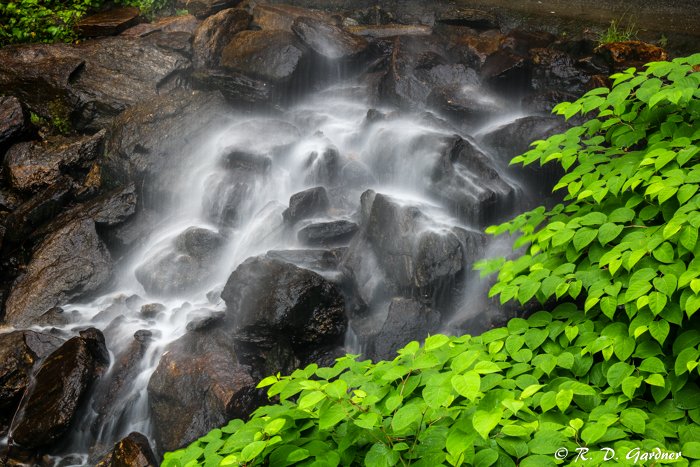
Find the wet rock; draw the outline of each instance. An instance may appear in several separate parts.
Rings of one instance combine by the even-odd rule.
[[[106,127],[111,119],[126,108],[178,86],[177,76],[190,66],[189,59],[178,52],[158,46],[156,37],[147,37],[140,39],[118,36],[74,45],[64,44],[37,44],[7,47],[0,50],[0,62],[4,65],[0,72],[0,85],[5,91],[18,97],[33,111],[39,115],[51,119],[59,119],[70,124],[77,130],[96,130]]]
[[[286,222],[292,225],[301,220],[318,215],[324,214],[329,207],[329,201],[326,189],[323,187],[314,187],[295,194],[290,197],[289,206],[283,213],[283,217]]]
[[[104,371],[109,362],[108,355],[101,331],[91,328],[70,339],[45,359],[34,378],[34,382],[22,401],[10,430],[14,442],[22,449],[35,449],[48,447],[57,441],[71,429],[76,413],[93,381]]]
[[[20,277],[14,285],[5,305],[5,321],[14,325],[27,325],[52,307],[70,300],[95,289],[101,285],[109,278],[111,269],[111,258],[104,244],[96,234],[94,221],[87,219],[80,219],[70,223],[46,237],[35,251],[24,275]]]
[[[451,25],[464,26],[476,29],[495,29],[499,27],[498,21],[495,15],[481,10],[465,8],[451,8],[441,13],[436,16],[436,22]]]
[[[270,82],[284,82],[289,81],[301,66],[301,62],[306,54],[304,48],[292,33],[284,31],[262,31],[243,31],[238,34],[223,48],[220,63],[222,67],[236,71],[250,77]]]
[[[403,203],[394,198],[368,190],[361,196],[362,232],[351,244],[343,263],[351,272],[360,289],[364,301],[370,303],[382,298],[376,294],[383,290],[395,294],[412,294],[416,291],[427,293],[429,301],[433,298],[433,293],[451,285],[464,266],[464,256],[459,238],[445,226],[440,226],[429,216],[422,212],[420,207],[411,203]]]
[[[351,159],[340,154],[337,148],[331,145],[320,153],[315,151],[310,154],[307,161],[308,169],[307,176],[305,182],[309,184],[322,185],[329,187],[360,187],[371,185],[375,180],[370,170],[365,164],[360,161]],[[374,121],[373,118],[381,119],[381,117],[376,117],[369,110],[365,125],[369,125]]]
[[[475,86],[479,84],[476,74],[461,64],[454,64],[448,59],[445,45],[433,37],[427,38],[412,36],[401,36],[394,39],[388,71],[380,84],[380,96],[384,99],[403,107],[422,107],[431,91],[436,87],[453,85],[457,83]]]
[[[116,443],[113,449],[101,460],[97,463],[97,467],[157,467],[159,464],[152,450],[148,439],[140,433],[136,432],[132,432],[128,436]]]
[[[273,342],[287,342],[294,348],[304,348],[308,346],[333,343],[342,338],[346,325],[344,298],[337,287],[316,273],[284,262],[263,257],[255,257],[244,262],[231,274],[221,295],[227,306],[228,317],[239,340],[268,347]]]
[[[429,190],[448,204],[450,210],[461,217],[477,225],[485,225],[507,216],[513,207],[516,189],[503,179],[488,156],[478,149],[473,142],[457,137],[453,137],[448,140],[440,158],[433,168]]]
[[[318,54],[328,59],[335,60],[340,60],[354,57],[366,50],[368,43],[364,38],[352,34],[330,23],[316,19],[307,17],[300,17],[295,20],[291,28],[301,41]]]
[[[507,50],[519,55],[526,57],[530,54],[531,49],[538,48],[545,48],[552,44],[556,38],[553,34],[543,31],[531,31],[520,29],[516,29],[509,32],[504,39],[501,46],[505,50]]]
[[[427,105],[431,108],[436,110],[442,114],[459,120],[471,123],[476,123],[481,122],[505,111],[504,107],[495,99],[491,97],[483,95],[483,92],[472,86],[453,85],[444,87],[435,88],[427,98]]]
[[[345,28],[351,33],[356,35],[377,38],[384,38],[408,35],[411,36],[424,36],[432,34],[432,29],[430,26],[422,25],[387,24],[381,25],[362,25],[350,26]]]
[[[32,331],[14,331],[0,334],[0,427],[10,422],[13,415],[30,381],[35,365],[61,345],[62,340],[49,334]]]
[[[344,248],[337,248],[332,250],[318,249],[282,250],[271,250],[266,253],[266,257],[275,260],[280,260],[284,262],[290,263],[302,268],[320,271],[336,270],[344,252]]]
[[[12,212],[16,209],[22,204],[23,198],[22,194],[8,188],[0,188],[0,211]]]
[[[534,116],[521,118],[500,127],[487,134],[483,138],[483,143],[493,149],[493,153],[497,155],[504,163],[508,163],[512,158],[529,150],[531,141],[545,139],[552,135],[566,131],[570,127],[562,118]],[[518,165],[509,167],[509,171],[527,184],[530,193],[536,193],[538,199],[545,199],[551,195],[553,186],[564,174],[560,166],[551,163],[541,167],[538,164],[526,166]]]
[[[138,21],[140,10],[135,7],[124,7],[112,9],[88,16],[82,19],[76,24],[76,28],[79,34],[87,37],[110,36],[118,34],[128,28],[135,25]]]
[[[75,138],[55,137],[43,142],[34,142],[20,143],[13,146],[7,152],[5,162],[12,186],[18,190],[27,191],[34,191],[54,183],[65,173],[96,158],[100,153],[105,134],[104,129],[94,135]]]
[[[298,233],[298,238],[302,243],[312,246],[333,246],[347,244],[358,231],[358,227],[356,223],[344,220],[315,223],[303,227]]]
[[[224,242],[223,236],[208,229],[192,227],[186,230],[175,239],[174,250],[167,249],[151,258],[137,268],[134,275],[148,293],[159,295],[177,294],[194,290],[204,284],[212,274],[212,264],[217,260],[217,256]]]
[[[532,88],[537,91],[541,91],[551,89],[560,89],[578,95],[583,94],[590,76],[581,69],[577,67],[572,57],[565,52],[549,48],[536,48],[530,50],[532,66]]]
[[[182,15],[166,17],[157,19],[151,22],[139,24],[128,29],[121,33],[121,36],[128,37],[144,37],[155,32],[186,32],[192,36],[200,23],[192,14],[186,15]]]
[[[272,84],[267,82],[251,78],[243,74],[229,70],[213,69],[199,70],[192,73],[191,78],[196,89],[207,91],[219,91],[230,102],[234,104],[254,104],[256,105],[273,103],[276,97],[275,91],[276,87]]]
[[[252,9],[253,20],[253,24],[263,30],[282,30],[292,32],[292,25],[297,18],[301,17],[305,17],[327,22],[332,22],[331,16],[320,11],[307,9],[292,5],[281,4],[277,5],[264,5],[258,4]]]
[[[29,234],[56,217],[72,198],[71,193],[71,182],[69,178],[63,177],[56,183],[41,191],[25,202],[20,205],[9,215],[5,221],[5,225],[7,228],[5,239],[6,242],[18,243],[24,241]]]
[[[147,209],[157,199],[168,194],[159,192],[159,186],[171,186],[178,183],[182,175],[179,170],[179,155],[192,150],[200,144],[205,133],[217,119],[226,113],[228,108],[222,96],[218,93],[206,93],[186,91],[176,91],[147,101],[131,108],[115,119],[109,131],[105,144],[105,154],[104,177],[107,185],[124,186],[134,183],[137,187],[137,194]]]
[[[453,45],[453,52],[459,56],[460,62],[470,67],[478,70],[482,67],[488,57],[499,50],[506,37],[497,30],[491,30],[480,32],[473,31],[465,32],[463,28],[459,28],[450,34],[450,41]]]
[[[392,360],[397,356],[395,352],[413,340],[422,341],[430,334],[436,332],[440,326],[441,318],[440,313],[412,299],[396,298],[391,301],[386,319],[377,333],[371,339],[369,357],[375,360]]]
[[[255,407],[257,400],[252,396],[255,383],[248,368],[239,364],[230,336],[224,331],[216,329],[190,332],[167,347],[148,385],[148,391],[155,441],[159,451],[168,451],[182,447],[216,427],[221,426],[233,418],[246,418]]]
[[[549,90],[530,94],[524,97],[521,102],[524,109],[537,113],[547,114],[551,114],[551,111],[558,103],[566,101],[571,102],[575,101],[578,97],[574,94],[563,91],[555,90]]]
[[[155,318],[158,314],[165,311],[166,307],[159,303],[150,303],[142,306],[140,312],[143,317],[147,319]]]
[[[595,49],[595,53],[605,60],[614,71],[620,71],[632,67],[640,68],[644,64],[654,61],[664,61],[668,58],[665,50],[657,46],[647,43],[639,41],[625,41],[605,44],[601,45]]]
[[[193,45],[193,65],[198,68],[207,67],[218,67],[221,53],[224,46],[228,44],[236,34],[248,28],[251,20],[251,15],[242,9],[225,9],[205,19],[197,28],[194,34]]]
[[[225,9],[234,7],[239,4],[242,0],[177,0],[175,4],[177,9],[185,9],[191,14],[198,18],[205,18]]]
[[[529,64],[527,58],[507,50],[502,49],[488,56],[483,65],[480,72],[483,81],[504,94],[516,94],[528,89],[530,82],[530,75]]]
[[[28,116],[21,103],[17,98],[10,96],[2,96],[0,99],[0,157],[5,149],[29,131],[29,121]]]
[[[240,150],[234,147],[226,151],[221,160],[223,165],[227,170],[234,171],[237,175],[241,175],[246,177],[251,175],[256,176],[266,175],[269,171],[272,165],[272,161],[269,157],[255,154]]]

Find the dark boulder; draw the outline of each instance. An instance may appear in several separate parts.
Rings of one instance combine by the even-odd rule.
[[[532,49],[549,47],[555,40],[557,36],[545,31],[532,31],[521,29],[514,29],[507,34],[502,42],[501,48],[522,56],[527,57]]]
[[[472,142],[456,136],[447,139],[441,156],[433,168],[429,190],[434,195],[446,202],[450,210],[471,223],[482,226],[508,216],[513,208],[516,189],[502,177],[493,161]]]
[[[134,183],[138,188],[138,194],[147,209],[155,199],[162,199],[169,186],[179,182],[181,175],[179,168],[179,156],[195,149],[219,118],[227,113],[228,108],[222,96],[218,93],[207,93],[178,90],[144,102],[127,110],[114,121],[109,130],[105,145],[105,153],[104,176],[106,185],[124,186]]]
[[[234,7],[239,4],[242,0],[176,0],[175,4],[176,8],[187,10],[191,14],[198,18],[205,18],[223,10]]]
[[[17,98],[10,96],[0,96],[0,161],[2,161],[2,152],[13,143],[29,132],[29,122],[28,115],[21,103]]]
[[[283,217],[286,222],[293,225],[300,220],[319,215],[325,214],[328,209],[330,204],[326,189],[323,187],[314,187],[295,194],[290,197],[289,206],[283,213]]]
[[[416,36],[426,36],[432,34],[432,29],[430,26],[422,25],[387,24],[381,24],[379,25],[355,25],[346,27],[347,31],[353,34],[366,37],[377,38],[375,39],[401,36],[405,35]]]
[[[218,254],[225,241],[220,234],[204,228],[191,227],[186,230],[175,239],[173,248],[167,248],[148,259],[136,269],[135,274],[137,279],[148,293],[158,295],[164,295],[184,293],[194,290],[206,283],[212,273],[212,264],[217,261]]]
[[[31,375],[34,373],[35,365],[61,345],[61,339],[51,335],[28,330],[26,331],[13,331],[0,335],[0,432],[2,427],[9,423],[18,406],[23,395],[30,382]]]
[[[194,33],[193,44],[193,64],[196,68],[211,67],[218,67],[219,65],[221,52],[224,46],[228,44],[236,34],[248,28],[251,18],[250,14],[242,9],[226,9],[207,18],[199,25]]]
[[[94,290],[101,285],[109,278],[111,271],[111,257],[106,247],[96,233],[94,220],[86,219],[78,219],[68,224],[45,238],[34,253],[24,275],[20,277],[14,285],[5,305],[5,322],[15,325],[27,325],[53,307],[83,294]]]
[[[189,59],[179,52],[159,46],[157,34],[142,38],[110,37],[74,45],[62,44],[40,44],[6,47],[0,50],[0,62],[4,65],[0,71],[0,87],[24,101],[32,111],[51,120],[58,119],[73,125],[77,130],[105,128],[112,118],[130,106],[141,102],[179,85],[177,80],[180,73],[190,66]]]
[[[231,274],[221,295],[227,306],[227,314],[237,338],[241,341],[263,346],[269,346],[274,343],[286,342],[294,348],[301,349],[316,345],[334,343],[341,339],[346,328],[345,306],[343,297],[338,288],[318,274],[281,261],[262,257],[249,258]]]
[[[427,97],[427,105],[441,114],[468,123],[480,123],[499,114],[502,114],[505,110],[504,106],[494,98],[484,94],[482,90],[472,86],[454,85],[435,88]]]
[[[330,60],[341,60],[356,57],[367,49],[368,43],[366,39],[348,32],[343,29],[324,21],[308,17],[300,17],[295,20],[291,27],[291,29],[301,41],[318,54]]]
[[[110,36],[118,34],[128,28],[135,25],[138,21],[140,14],[139,8],[134,7],[125,7],[121,8],[115,8],[82,18],[76,25],[76,29],[81,35],[89,37],[106,36]]]
[[[266,257],[275,260],[280,260],[284,262],[290,263],[302,268],[318,271],[329,271],[337,269],[345,251],[345,248],[335,248],[330,250],[322,249],[306,249],[284,250],[271,250],[266,253]]]
[[[88,163],[100,155],[105,134],[104,129],[94,135],[74,138],[55,137],[43,142],[29,142],[16,144],[7,151],[5,163],[12,186],[17,190],[28,191],[34,191],[55,183],[64,174],[81,166],[85,169],[89,167]]]
[[[428,96],[434,88],[442,86],[450,86],[458,83],[464,85],[478,86],[479,80],[473,70],[467,69],[464,65],[452,63],[448,56],[446,44],[431,36],[429,38],[414,36],[400,36],[393,39],[389,68],[380,85],[380,97],[402,107],[422,107],[426,102]]]
[[[490,86],[494,89],[508,95],[519,94],[529,89],[530,83],[530,64],[527,58],[523,56],[506,49],[501,49],[486,58],[480,71],[482,81]]]
[[[490,30],[479,32],[459,27],[448,31],[449,38],[452,45],[452,52],[458,56],[460,62],[469,67],[478,70],[482,67],[488,57],[499,50],[506,37],[497,30]]]
[[[190,14],[185,15],[181,15],[158,18],[153,21],[139,24],[128,29],[120,34],[121,36],[138,38],[147,36],[156,32],[185,32],[193,36],[200,23],[200,21]]]
[[[329,145],[324,151],[314,151],[310,153],[307,162],[308,170],[305,182],[309,184],[319,185],[323,185],[327,187],[364,187],[372,184],[375,180],[370,170],[365,164],[360,161],[341,155],[335,146]],[[368,117],[365,121],[365,126],[371,124],[376,115],[369,110]]]
[[[160,452],[173,450],[186,445],[215,428],[221,426],[233,418],[246,418],[259,402],[253,396],[255,383],[248,368],[239,364],[230,336],[221,329],[211,330],[207,329],[188,333],[168,346],[148,384],[148,392],[156,447]]]
[[[397,357],[395,352],[413,340],[422,341],[430,334],[436,332],[439,328],[441,321],[440,313],[414,300],[405,298],[395,298],[390,303],[386,319],[376,334],[370,336],[368,356],[375,360],[392,360]]]
[[[542,114],[551,114],[552,109],[558,104],[565,101],[572,102],[574,101],[579,97],[574,94],[565,91],[555,90],[547,90],[545,91],[533,93],[523,97],[521,104],[524,110],[535,113]]]
[[[140,433],[136,432],[132,432],[128,436],[116,443],[112,450],[102,459],[96,463],[97,467],[157,467],[159,464],[152,450],[148,439]]]
[[[273,30],[273,31],[262,30],[260,31],[243,31],[239,33],[223,48],[220,63],[221,67],[239,72],[249,77],[275,83],[290,81],[302,66],[302,61],[306,55],[305,49],[291,32]]]
[[[275,85],[259,80],[251,78],[243,74],[229,70],[217,69],[195,70],[191,75],[192,82],[196,89],[207,91],[219,91],[227,100],[233,104],[254,104],[258,105],[263,104],[274,104],[277,97]]]
[[[358,231],[358,227],[356,223],[345,220],[337,220],[339,221],[324,222],[309,224],[298,231],[298,238],[302,243],[312,246],[334,246],[347,244]]]
[[[10,431],[13,442],[19,447],[25,449],[39,449],[51,446],[70,430],[78,410],[94,380],[105,370],[109,362],[109,358],[102,333],[94,328],[90,328],[67,341],[44,360],[20,406],[14,419]]]
[[[590,79],[590,75],[580,68],[576,66],[574,59],[568,53],[550,48],[536,48],[530,50],[530,56],[532,64],[532,88],[536,91],[542,91],[552,89],[559,90],[563,90],[580,96],[586,89],[586,85]]]

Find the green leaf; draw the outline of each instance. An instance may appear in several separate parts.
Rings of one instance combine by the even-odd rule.
[[[598,239],[601,245],[605,245],[619,236],[623,229],[624,226],[609,222],[604,224],[599,228],[598,233]]]
[[[607,379],[608,383],[611,387],[615,388],[621,385],[624,379],[631,375],[634,371],[634,367],[624,362],[619,362],[612,365],[608,370],[607,375]]]
[[[648,384],[654,386],[660,387],[664,387],[665,386],[665,382],[663,376],[659,374],[650,374],[644,381]]]
[[[474,428],[482,438],[487,439],[489,434],[500,422],[504,411],[500,409],[495,409],[490,411],[477,410],[472,417],[472,423]]]
[[[557,393],[556,398],[556,404],[561,412],[565,412],[570,405],[573,398],[573,391],[569,389],[562,389]]]
[[[246,462],[248,462],[254,459],[266,448],[267,442],[265,441],[253,441],[253,442],[244,447],[241,452],[241,459]]]
[[[419,422],[422,417],[422,412],[417,404],[412,404],[410,405],[405,405],[397,410],[392,419],[391,425],[394,431],[399,432],[403,432],[413,424]]]
[[[649,331],[653,338],[663,345],[670,331],[670,325],[668,321],[664,320],[660,320],[651,322],[648,326]]]
[[[467,371],[466,373],[459,375],[460,374],[454,375],[451,379],[452,386],[458,394],[472,401],[476,399],[480,394],[481,377],[476,371]]]
[[[607,426],[601,423],[595,423],[589,424],[582,430],[581,435],[582,440],[588,445],[593,445],[597,441],[604,436],[607,431]]]
[[[346,414],[345,410],[342,405],[338,404],[332,404],[329,406],[324,408],[320,411],[319,424],[319,428],[322,430],[327,430],[332,428],[340,422],[346,418]]]
[[[313,407],[328,396],[321,391],[312,391],[301,398],[298,403],[298,408],[304,410]]]
[[[474,467],[487,467],[492,465],[497,462],[499,456],[498,452],[492,449],[486,449],[479,450],[475,455],[474,458]]]
[[[441,347],[449,342],[449,338],[444,335],[439,334],[431,336],[426,338],[424,347],[426,351],[431,351]]]
[[[399,454],[380,442],[373,444],[367,453],[364,460],[364,465],[368,467],[389,467],[395,465],[399,459]]]
[[[593,229],[585,228],[580,228],[576,233],[573,238],[573,244],[576,250],[579,251],[589,245],[598,235],[598,231]]]

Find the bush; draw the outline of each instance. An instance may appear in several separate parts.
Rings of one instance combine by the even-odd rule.
[[[698,384],[700,331],[696,312],[700,307],[699,208],[700,73],[693,70],[700,64],[700,53],[688,58],[650,64],[640,74],[631,69],[613,76],[613,89],[594,89],[576,102],[560,104],[554,111],[569,118],[579,113],[591,117],[585,124],[533,144],[533,149],[513,160],[517,163],[560,163],[567,172],[555,189],[567,189],[565,201],[549,211],[540,207],[487,231],[520,235],[515,244],[526,252],[515,260],[487,260],[480,267],[501,272],[490,294],[525,303],[535,299],[554,310],[542,311],[476,337],[429,336],[423,347],[412,341],[390,362],[359,362],[354,355],[342,358],[331,368],[308,367],[289,376],[271,376],[260,382],[279,403],[257,409],[249,422],[235,420],[183,449],[165,455],[163,466],[214,465],[413,465],[542,466],[570,463],[581,455],[597,466],[612,454],[623,464],[674,459],[684,465],[700,457],[700,391]]]
[[[75,24],[87,14],[96,11],[106,2],[101,0],[15,0],[8,2],[0,2],[0,46],[14,43],[35,42],[71,42],[77,40],[78,36],[74,28]],[[117,4],[138,7],[144,15],[149,16],[166,6],[169,0],[117,0]]]

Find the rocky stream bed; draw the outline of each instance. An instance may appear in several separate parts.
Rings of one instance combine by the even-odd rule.
[[[510,312],[485,299],[485,286],[471,270],[473,261],[508,247],[487,240],[482,228],[530,206],[550,201],[550,189],[558,174],[546,168],[508,168],[508,161],[535,140],[567,129],[567,122],[549,115],[552,106],[607,83],[611,72],[667,57],[661,48],[638,41],[599,46],[586,34],[560,36],[531,27],[512,30],[491,12],[456,6],[403,8],[359,7],[348,1],[299,6],[222,0],[179,0],[191,14],[141,22],[134,11],[113,11],[84,24],[84,33],[99,36],[77,44],[27,45],[0,48],[0,459],[0,465],[57,465],[146,466],[234,417],[245,417],[267,399],[254,386],[262,377],[312,363],[326,364],[349,351],[384,360],[407,342],[437,331],[478,333],[506,319]]]

